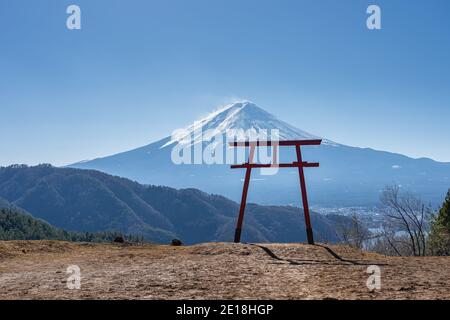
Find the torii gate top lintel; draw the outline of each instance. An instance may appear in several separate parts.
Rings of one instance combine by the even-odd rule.
[[[322,143],[322,139],[310,139],[306,140],[291,140],[269,141],[240,141],[230,142],[229,145],[231,146],[238,147],[261,146],[288,146],[315,145],[319,145]]]
[[[303,167],[319,167],[319,163],[314,163],[304,162],[302,159],[301,146],[314,145],[320,145],[323,141],[320,139],[311,139],[309,140],[291,140],[269,141],[253,141],[231,142],[228,144],[233,147],[250,147],[250,152],[248,162],[240,165],[232,165],[230,169],[246,168],[246,172],[238,220],[236,229],[234,242],[238,243],[240,240],[248,190],[252,168],[262,168],[275,167],[282,168],[297,167],[299,172],[300,183],[302,198],[305,219],[307,239],[309,244],[314,244],[313,233],[310,219],[309,208],[306,189],[305,177]],[[256,146],[257,147],[266,147],[271,146],[277,147],[280,146],[295,146],[297,158],[297,162],[287,163],[276,163],[277,151],[274,147],[274,163],[270,164],[266,164],[252,163]]]

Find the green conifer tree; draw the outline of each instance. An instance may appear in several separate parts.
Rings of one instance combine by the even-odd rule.
[[[446,198],[437,216],[434,217],[432,221],[429,239],[429,247],[433,255],[450,255],[450,189],[447,194]]]

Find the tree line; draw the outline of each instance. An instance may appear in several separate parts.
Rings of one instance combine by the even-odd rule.
[[[125,239],[124,241],[136,243],[145,241],[142,235],[125,235],[120,232],[114,231],[92,232],[79,232],[67,231],[53,226],[44,221],[37,219],[14,208],[4,208],[0,210],[0,240],[55,240],[79,242],[111,242],[119,238]]]

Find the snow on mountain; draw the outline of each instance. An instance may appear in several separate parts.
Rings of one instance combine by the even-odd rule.
[[[195,137],[189,141],[193,144],[206,141],[210,141],[213,136],[220,135],[224,135],[231,133],[239,133],[239,131],[245,131],[245,135],[239,134],[235,137],[239,140],[270,140],[272,130],[277,130],[278,140],[285,140],[322,139],[322,138],[299,129],[285,122],[278,119],[273,115],[267,112],[250,101],[244,101],[225,105],[216,111],[211,113],[207,116],[172,135],[171,139],[161,147],[163,148],[173,144],[186,141],[186,137]],[[338,146],[338,144],[328,139],[323,139],[324,144]],[[195,134],[201,130],[203,135]]]

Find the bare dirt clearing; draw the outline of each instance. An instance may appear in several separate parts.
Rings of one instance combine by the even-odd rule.
[[[214,243],[177,247],[158,245],[81,244],[53,241],[11,241],[0,243],[0,298],[5,299],[450,299],[450,257],[400,258],[361,252],[344,246],[322,245],[311,246],[300,244],[246,244]],[[372,292],[366,286],[368,265],[378,265],[381,269],[381,290]],[[81,270],[81,290],[68,290],[66,269],[70,265],[78,265]]]

